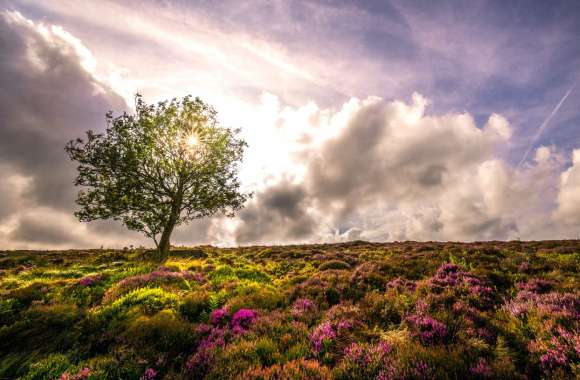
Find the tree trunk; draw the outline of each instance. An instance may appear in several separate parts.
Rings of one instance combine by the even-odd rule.
[[[164,229],[159,242],[158,249],[158,254],[156,258],[159,263],[164,263],[167,259],[169,255],[170,245],[170,238],[176,222],[171,223],[171,219],[168,224]]]
[[[176,197],[172,205],[170,215],[166,225],[165,226],[160,239],[158,247],[158,254],[157,261],[160,263],[164,263],[167,259],[169,255],[170,247],[170,238],[174,228],[179,218],[180,214],[180,210],[182,201],[183,191],[181,185],[179,185]]]

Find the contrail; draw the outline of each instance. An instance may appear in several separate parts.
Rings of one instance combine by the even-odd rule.
[[[519,163],[518,162],[517,168],[519,168],[526,159],[529,154],[535,145],[537,141],[547,127],[551,120],[559,110],[568,97],[574,90],[578,81],[577,79],[570,88],[564,95],[557,105],[543,122],[538,129],[535,134],[532,141],[529,146]]]

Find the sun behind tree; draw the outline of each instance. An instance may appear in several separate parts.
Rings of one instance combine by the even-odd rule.
[[[246,143],[237,137],[238,131],[220,127],[216,118],[216,111],[200,99],[187,96],[180,100],[175,99],[152,105],[145,104],[141,95],[136,94],[136,115],[125,114],[114,118],[111,111],[106,114],[107,126],[105,133],[99,135],[89,129],[86,140],[80,138],[69,141],[65,148],[71,159],[79,163],[75,185],[87,187],[78,192],[77,204],[82,207],[74,214],[82,221],[105,219],[119,220],[129,229],[142,232],[148,237],[153,239],[157,247],[159,261],[165,261],[169,254],[170,238],[175,227],[189,221],[219,213],[231,216],[241,208],[250,195],[239,192],[238,165],[242,158]]]

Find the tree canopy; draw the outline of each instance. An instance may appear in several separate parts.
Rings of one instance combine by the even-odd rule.
[[[99,219],[110,219],[119,220],[129,229],[142,232],[154,241],[158,249],[160,259],[164,260],[168,255],[171,233],[176,226],[200,218],[219,213],[231,216],[240,209],[250,194],[241,193],[238,177],[238,167],[247,144],[237,136],[239,131],[221,127],[217,120],[215,110],[199,98],[186,97],[147,105],[140,94],[135,96],[135,114],[124,113],[114,118],[112,111],[106,114],[107,127],[104,133],[87,132],[85,139],[80,138],[69,141],[65,148],[71,160],[78,162],[78,173],[74,185],[85,187],[78,192],[77,204],[81,207],[75,213],[81,222]]]

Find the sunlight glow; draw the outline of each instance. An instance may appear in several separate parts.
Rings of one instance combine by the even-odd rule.
[[[199,144],[199,139],[197,135],[193,133],[186,137],[186,143],[187,147],[191,149],[197,147]]]

